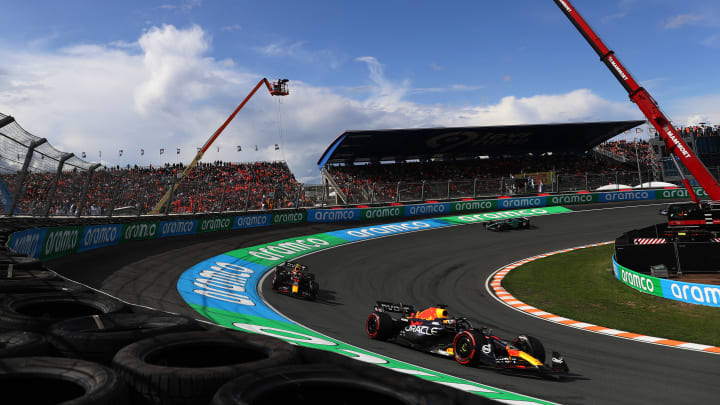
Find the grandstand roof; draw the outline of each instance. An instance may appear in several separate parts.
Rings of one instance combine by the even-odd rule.
[[[439,158],[470,158],[480,156],[520,155],[530,153],[538,154],[547,152],[560,153],[581,153],[621,133],[644,123],[644,120],[626,121],[499,126],[473,127],[401,129],[377,130],[356,130],[344,132],[331,143],[317,162],[320,167],[330,163],[363,162]]]

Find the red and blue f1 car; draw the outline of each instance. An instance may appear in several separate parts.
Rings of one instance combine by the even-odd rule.
[[[495,369],[504,371],[526,373],[541,376],[560,376],[568,374],[569,369],[563,357],[554,351],[549,365],[544,364],[546,358],[545,349],[539,339],[529,335],[520,335],[512,341],[499,339],[489,328],[475,329],[466,318],[450,317],[446,306],[440,305],[415,312],[414,306],[381,301],[377,301],[372,313],[368,317],[366,323],[366,333],[372,339],[389,341],[419,350],[443,356],[454,357],[457,362],[464,365]],[[393,317],[392,313],[400,315]]]
[[[319,289],[319,283],[315,281],[315,275],[309,272],[307,266],[292,262],[285,262],[276,267],[272,281],[272,289],[280,293],[316,301]]]

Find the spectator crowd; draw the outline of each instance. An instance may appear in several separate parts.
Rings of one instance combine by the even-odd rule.
[[[166,193],[177,184],[185,168],[182,164],[167,164],[161,167],[137,167],[123,168],[119,167],[103,168],[92,173],[92,177],[88,184],[88,173],[77,169],[62,172],[55,186],[56,173],[31,173],[25,179],[18,205],[19,214],[28,215],[77,215],[84,192],[81,215],[108,215],[112,209],[120,212],[145,214],[151,212]],[[200,163],[189,171],[186,177],[175,189],[167,206],[170,213],[182,213],[245,210],[268,210],[278,208],[290,208],[307,203],[301,187],[285,162],[232,163],[216,161],[212,163]],[[13,188],[17,175],[4,175],[3,180]]]

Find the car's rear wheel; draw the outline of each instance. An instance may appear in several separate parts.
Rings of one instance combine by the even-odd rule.
[[[391,317],[387,314],[383,312],[373,312],[368,317],[366,323],[366,331],[368,336],[372,339],[385,341],[393,335],[394,323]]]
[[[481,347],[486,341],[485,337],[479,332],[475,330],[464,330],[457,333],[453,340],[453,349],[455,358],[458,363],[469,366],[473,366],[477,364],[479,360]]]

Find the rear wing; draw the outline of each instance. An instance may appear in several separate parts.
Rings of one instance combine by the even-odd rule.
[[[388,312],[399,313],[405,316],[415,312],[414,306],[410,305],[405,305],[401,303],[396,303],[381,301],[376,301],[376,304],[373,309],[377,312]]]
[[[286,261],[283,263],[278,265],[277,267],[283,270],[291,270],[299,263],[290,261]],[[308,267],[305,265],[300,264],[301,268],[300,270],[304,272],[308,271]]]

